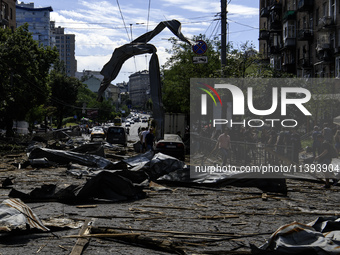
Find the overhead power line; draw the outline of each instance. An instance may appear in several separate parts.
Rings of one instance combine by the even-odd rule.
[[[147,19],[147,23],[146,32],[148,32],[148,28],[149,22],[150,12],[151,0],[149,0],[148,11]]]
[[[117,2],[118,7],[120,12],[123,23],[127,34],[128,40],[131,41],[131,39],[128,32],[127,26],[126,26],[124,18],[120,7],[119,2],[120,1],[116,0]]]

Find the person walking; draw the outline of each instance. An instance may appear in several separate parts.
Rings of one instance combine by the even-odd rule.
[[[333,185],[336,185],[338,181],[337,180],[334,175],[329,168],[330,163],[331,165],[332,157],[332,146],[328,140],[327,141],[321,133],[318,137],[317,137],[321,145],[321,154],[314,158],[318,162],[318,164],[322,169],[325,164],[327,166],[327,170],[325,173],[325,183],[324,188],[330,188],[330,184],[329,179],[332,178],[333,178]]]
[[[231,142],[228,129],[226,127],[223,133],[219,136],[215,147],[213,151],[214,151],[218,148],[222,158],[222,164],[225,165],[227,164],[227,160],[229,151],[231,148]]]

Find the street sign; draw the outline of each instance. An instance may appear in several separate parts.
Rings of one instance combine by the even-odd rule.
[[[193,58],[193,63],[196,64],[208,63],[208,57],[206,56],[196,56],[194,57]]]
[[[197,40],[199,41],[196,41],[196,44],[192,46],[192,49],[194,53],[198,55],[202,55],[207,51],[208,47],[205,41],[201,40]]]

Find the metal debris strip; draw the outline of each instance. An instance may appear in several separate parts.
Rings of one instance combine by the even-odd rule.
[[[3,201],[0,205],[0,226],[6,226],[8,231],[19,229],[25,230],[27,228],[26,225],[33,229],[33,228],[38,229],[44,231],[49,231],[49,229],[43,225],[43,224],[34,212],[25,204],[19,199],[11,198],[12,199],[7,199]]]
[[[140,36],[130,43],[122,46],[115,49],[109,62],[105,64],[100,73],[104,76],[104,78],[98,91],[98,101],[102,101],[103,99],[102,95],[110,84],[118,75],[124,62],[133,56],[147,53],[152,54],[149,64],[150,90],[151,97],[153,104],[153,117],[157,124],[156,129],[156,137],[159,138],[163,137],[164,133],[164,113],[162,100],[160,70],[158,57],[156,53],[157,49],[154,45],[147,43],[153,38],[161,32],[164,28],[168,28],[173,34],[181,40],[189,44],[193,44],[186,38],[185,38],[181,31],[181,24],[178,20],[161,21],[155,28],[155,29]]]

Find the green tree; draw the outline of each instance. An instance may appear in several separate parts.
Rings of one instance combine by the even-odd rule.
[[[19,120],[23,120],[30,109],[45,103],[49,92],[48,87],[48,76],[51,65],[58,57],[57,51],[53,50],[49,47],[44,48],[39,46],[37,42],[33,40],[31,33],[28,32],[28,25],[26,24],[16,29],[13,33],[10,29],[0,29],[0,113],[2,126],[6,128],[6,136],[13,136],[12,126],[15,119]]]
[[[51,89],[50,104],[56,108],[57,120],[57,128],[62,128],[62,121],[64,117],[73,113],[78,94],[78,89],[82,86],[81,82],[77,79],[73,77],[68,77],[65,73],[59,72],[58,69],[51,71],[51,76],[50,85]]]
[[[96,120],[100,122],[104,122],[111,119],[112,120],[116,115],[115,108],[112,102],[112,101],[103,99],[103,102],[98,102],[96,93],[95,93],[88,89],[86,85],[84,84],[83,84],[79,87],[78,92],[78,96],[77,105],[78,105],[80,109],[83,105],[84,102],[86,104],[86,108],[93,109],[97,109],[98,111],[98,115],[96,119]]]
[[[190,103],[190,78],[215,77],[216,70],[220,70],[220,62],[219,53],[216,48],[217,46],[214,42],[208,39],[203,35],[194,37],[194,41],[201,39],[207,43],[208,49],[205,54],[208,58],[208,64],[194,64],[193,61],[194,54],[190,45],[184,43],[171,38],[172,48],[167,52],[172,55],[162,67],[162,80],[163,84],[162,89],[164,107],[167,112],[178,112],[189,113]]]

